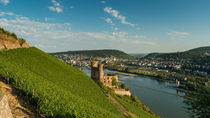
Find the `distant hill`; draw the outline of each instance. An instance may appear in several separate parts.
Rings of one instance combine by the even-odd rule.
[[[210,53],[210,46],[206,46],[204,47],[200,47],[196,48],[186,51],[187,52],[199,52],[203,53],[207,52]]]
[[[128,54],[137,58],[139,58],[143,57],[147,55],[146,53],[130,53],[132,54]]]
[[[147,58],[159,58],[168,59],[166,58],[170,59],[168,58],[179,59],[192,59],[199,60],[203,58],[209,58],[208,55],[210,52],[210,46],[205,46],[207,47],[202,47],[196,48],[186,51],[182,52],[168,53],[153,53],[149,54],[146,56],[144,57]]]
[[[95,57],[110,57],[112,56],[118,58],[128,59],[133,58],[131,55],[127,54],[124,52],[118,50],[114,50],[109,49],[105,50],[85,50],[75,51],[61,52],[55,53],[51,53],[52,55],[57,54],[64,54],[79,55],[83,55]]]

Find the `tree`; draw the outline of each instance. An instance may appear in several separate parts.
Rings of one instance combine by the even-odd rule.
[[[22,46],[22,44],[26,42],[26,40],[22,38],[20,38],[18,39],[21,46]]]
[[[112,77],[112,86],[117,86],[118,83],[117,82],[116,77]]]
[[[15,33],[11,33],[11,36],[16,39],[17,39],[17,35]]]
[[[125,83],[122,83],[121,86],[122,89],[125,89],[126,87]]]

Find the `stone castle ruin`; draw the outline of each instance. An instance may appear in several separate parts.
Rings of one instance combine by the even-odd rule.
[[[117,75],[113,75],[107,74],[104,75],[103,66],[103,64],[99,63],[96,61],[92,61],[91,64],[91,78],[96,81],[100,81],[106,85],[107,86],[111,87],[118,86],[117,84],[118,84],[118,77]],[[117,85],[113,85],[113,79],[116,79],[114,80],[116,84]]]
[[[92,61],[91,64],[91,77],[94,81],[98,82],[96,81],[101,81],[103,83],[107,86],[114,89],[115,93],[119,95],[126,95],[131,96],[131,94],[129,90],[121,89],[123,88],[118,87],[118,77],[117,75],[113,75],[105,74],[104,76],[103,65],[104,64],[99,63],[96,61]]]

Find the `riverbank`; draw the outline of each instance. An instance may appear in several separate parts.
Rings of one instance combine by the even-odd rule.
[[[110,72],[112,72],[126,75],[131,76],[138,76],[149,77],[156,80],[161,81],[165,81],[171,83],[175,83],[176,81],[175,80],[165,79],[161,78],[160,75],[156,74],[151,74],[147,73],[147,74],[142,72],[142,73],[135,71],[137,72],[132,72],[121,70],[109,68],[105,68]]]
[[[135,75],[133,76],[130,75],[132,74],[126,74],[125,72],[126,75],[122,72],[118,73],[119,72],[115,73],[115,71],[111,71],[114,73],[112,74],[119,74],[119,81],[121,81],[121,83],[125,83],[126,87],[130,89],[131,93],[135,94],[137,98],[141,100],[141,103],[148,107],[148,108],[156,114],[162,117],[166,117],[175,118],[179,117],[184,118],[188,118],[184,108],[182,107],[185,106],[186,106],[183,102],[184,97],[183,99],[184,93],[180,91],[180,95],[177,95],[177,93],[175,89],[168,88],[165,86],[175,86],[175,84],[161,81],[157,81],[157,79],[149,79],[150,77],[139,76],[134,74],[131,75]],[[132,111],[140,111],[135,108],[136,107],[131,106],[128,104],[126,104],[122,101],[127,108],[132,109]],[[89,69],[80,69],[84,72],[89,76],[90,76],[91,72],[91,70]],[[105,73],[109,73],[107,69],[103,69]],[[127,76],[130,78],[124,78],[123,76]],[[175,113],[174,111],[180,112],[178,113],[180,114]],[[125,100],[126,101],[127,101],[126,97]],[[142,114],[141,112],[140,116]],[[115,98],[118,99],[120,98]],[[161,110],[160,108],[161,105]],[[169,106],[170,104],[170,108]]]

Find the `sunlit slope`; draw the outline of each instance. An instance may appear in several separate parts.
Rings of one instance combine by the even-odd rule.
[[[86,74],[79,70],[74,68],[47,54],[36,48],[32,47],[27,49],[26,48],[16,49],[5,51],[0,51],[0,75],[6,79],[11,81],[15,87],[21,90],[29,97],[32,104],[37,105],[43,115],[47,116],[62,117],[101,117],[122,117],[121,114],[113,103],[110,102],[100,89],[95,82],[90,79]]]

